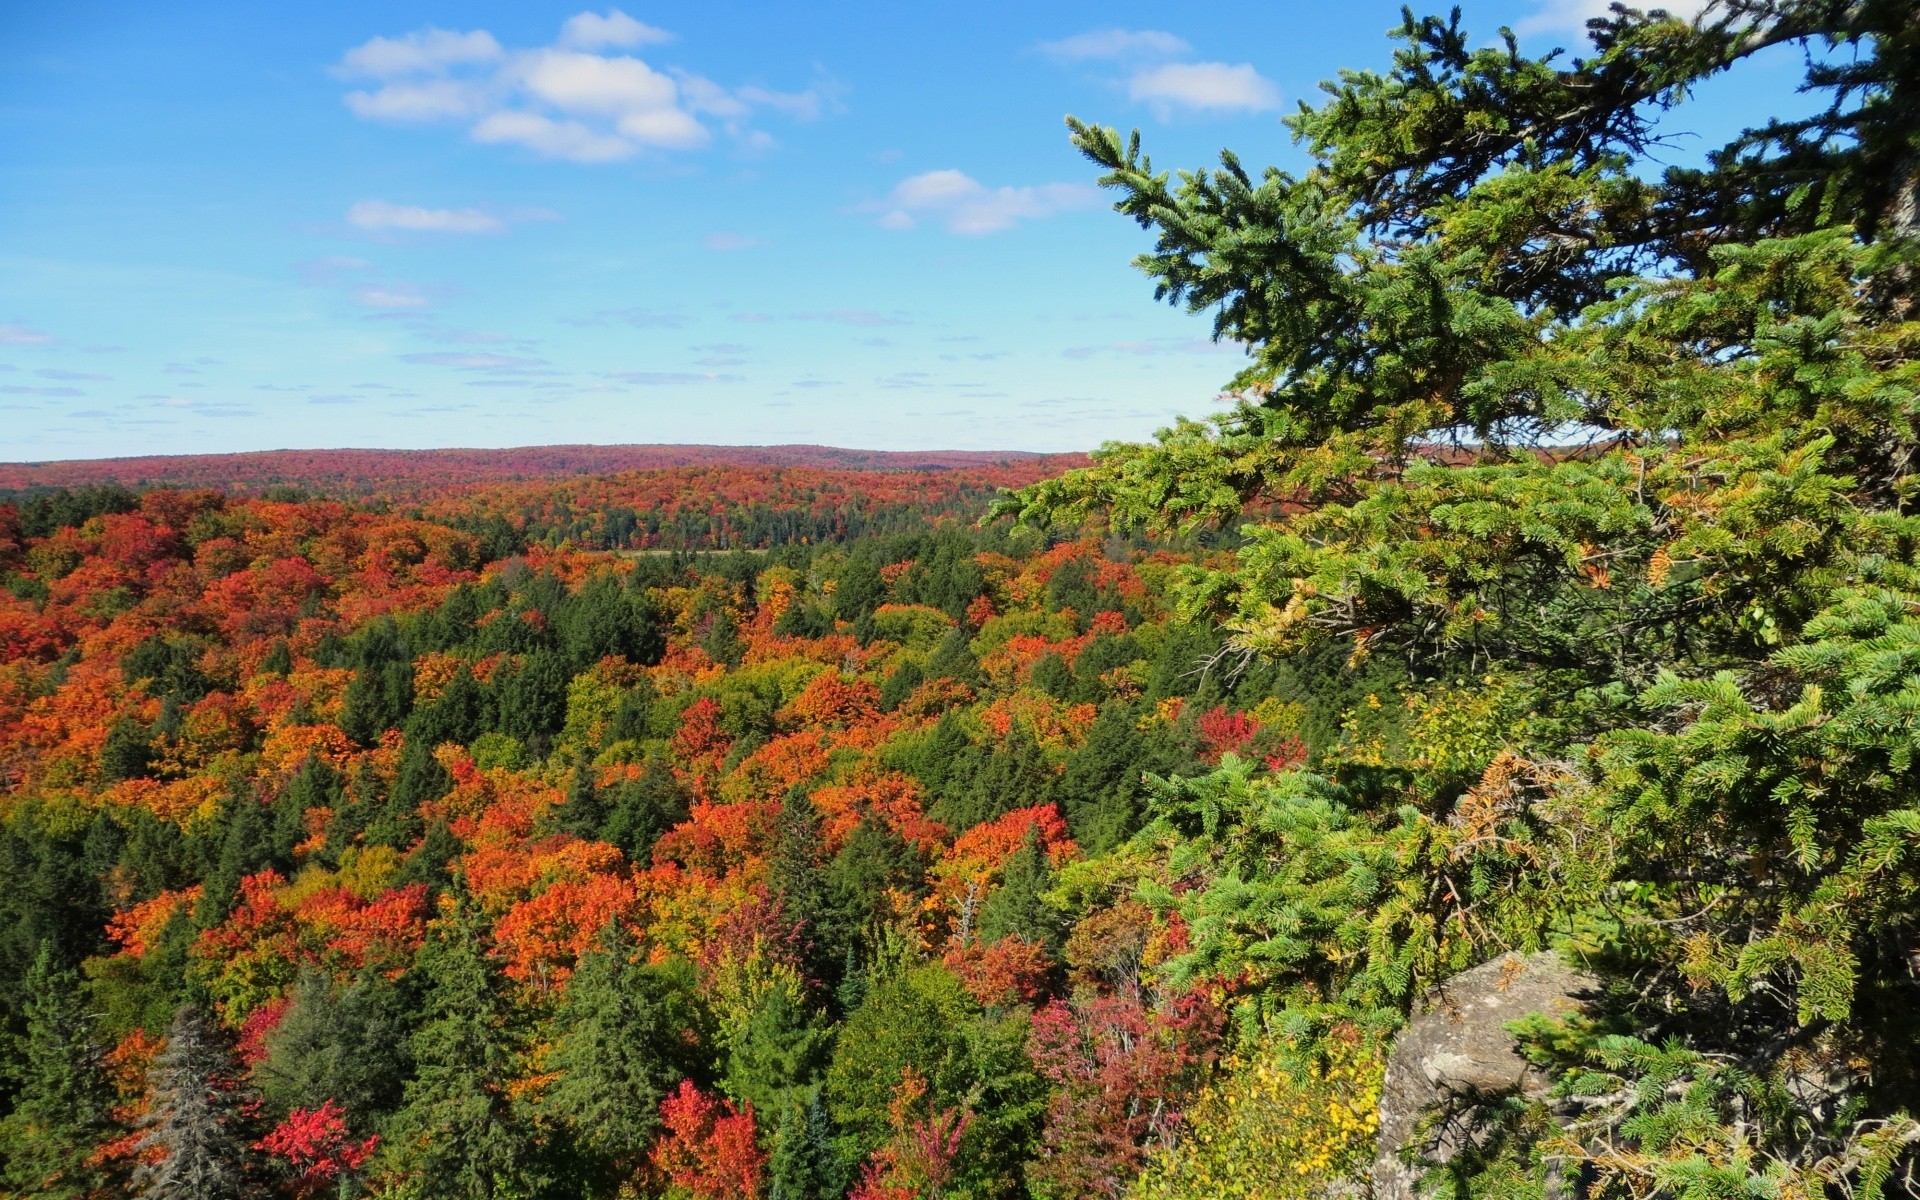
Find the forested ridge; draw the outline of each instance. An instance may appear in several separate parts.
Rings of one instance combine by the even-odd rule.
[[[1071,120],[1071,137],[1154,244],[1137,262],[1157,290],[1251,352],[1228,409],[999,496],[966,486],[752,467],[513,482],[379,499],[101,487],[29,494],[0,508],[0,1186],[19,1196],[672,1197],[683,1200],[1137,1197],[1784,1200],[1913,1194],[1920,1137],[1920,528],[1913,513],[1920,412],[1920,9],[1910,0],[1714,4],[1692,22],[1615,8],[1580,55],[1533,58],[1447,18],[1406,17],[1390,70],[1347,72],[1290,121],[1311,170],[1157,172],[1135,136]],[[1666,139],[1699,84],[1779,45],[1801,52],[1810,98],[1691,165],[1664,165]],[[1463,1055],[1404,1058],[1467,1005],[1434,988],[1492,979],[1490,997],[1546,976],[1579,981],[1550,1004],[1483,1032],[1515,1066],[1454,1087]]]

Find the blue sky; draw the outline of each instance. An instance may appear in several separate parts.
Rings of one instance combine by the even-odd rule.
[[[1083,449],[1207,411],[1238,355],[1207,342],[1207,321],[1158,305],[1127,261],[1146,241],[1090,187],[1093,173],[1065,141],[1063,113],[1141,130],[1159,166],[1205,165],[1226,145],[1250,162],[1301,163],[1278,119],[1341,66],[1384,66],[1399,2],[881,5],[433,3],[173,4],[11,0],[0,13],[0,460],[327,446],[495,446],[573,442],[821,443],[872,448]],[[1476,30],[1514,23],[1532,48],[1571,42],[1595,0],[1517,0],[1466,7]],[[1725,133],[1753,94],[1792,87],[1798,60],[1780,54],[1702,97],[1687,115],[1695,127]]]

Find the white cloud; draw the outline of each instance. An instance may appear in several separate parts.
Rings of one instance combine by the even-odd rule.
[[[1611,0],[1543,0],[1539,8],[1515,24],[1516,32],[1523,35],[1539,33],[1563,33],[1584,34],[1587,20],[1608,16]],[[1708,0],[1654,0],[1647,8],[1660,8],[1681,19],[1691,21],[1707,7]]]
[[[1166,64],[1138,72],[1127,82],[1128,93],[1133,100],[1149,102],[1163,113],[1174,107],[1202,110],[1268,111],[1280,107],[1281,98],[1277,85],[1262,76],[1249,64],[1232,65],[1216,62]]]
[[[626,383],[644,386],[663,386],[686,385],[720,382],[739,382],[743,378],[737,375],[705,373],[679,372],[625,371],[608,373],[607,377]]]
[[[546,156],[584,163],[615,161],[629,157],[636,152],[636,146],[622,138],[598,133],[579,121],[558,121],[533,113],[521,111],[503,111],[491,114],[473,127],[469,135],[477,142],[492,144],[510,143],[519,144]]]
[[[559,50],[541,50],[524,55],[514,70],[522,87],[537,99],[569,112],[603,115],[613,115],[675,106],[679,97],[673,80],[631,56],[606,57],[587,53]]]
[[[722,252],[747,250],[761,245],[759,239],[750,236],[724,232],[715,232],[708,235],[702,242],[708,249]]]
[[[355,228],[371,231],[398,230],[412,232],[497,233],[505,230],[506,224],[500,217],[475,209],[433,209],[371,200],[355,203],[346,212],[346,221]]]
[[[470,117],[484,110],[489,102],[485,90],[471,83],[449,80],[435,80],[422,82],[398,82],[389,84],[374,92],[356,91],[346,94],[345,102],[351,111],[364,119],[422,122]]]
[[[363,307],[390,310],[406,310],[424,308],[429,302],[426,296],[418,290],[404,285],[370,285],[358,289],[354,295],[355,302]]]
[[[772,147],[772,137],[748,124],[756,112],[774,112],[794,120],[813,120],[838,105],[830,79],[802,91],[785,92],[757,86],[732,89],[692,73],[660,68],[632,55],[612,52],[671,41],[673,36],[612,8],[603,13],[581,12],[565,21],[553,45],[511,51],[483,29],[461,34],[433,28],[400,37],[376,37],[348,52],[335,69],[342,76],[375,79],[379,84],[347,92],[343,100],[352,112],[365,119],[418,123],[462,121],[477,143],[518,145],[544,156],[583,163],[617,162],[648,150],[684,152],[712,142],[711,120],[747,154]]]
[[[1112,28],[1078,34],[1058,41],[1042,43],[1039,48],[1042,53],[1063,61],[1076,61],[1149,57],[1172,57],[1188,53],[1193,48],[1183,39],[1166,31]]]
[[[582,12],[570,18],[563,24],[558,44],[571,49],[592,50],[612,47],[627,48],[675,41],[673,34],[634,19],[618,9],[611,9],[603,15],[590,12]]]
[[[346,53],[336,69],[342,74],[386,78],[446,70],[451,67],[487,63],[499,60],[505,53],[497,40],[484,30],[462,33],[430,28],[398,38],[375,37]]]
[[[400,355],[401,360],[412,364],[444,366],[462,370],[470,370],[509,374],[528,374],[551,373],[546,370],[550,365],[544,359],[490,353],[448,352],[419,352]]]
[[[878,207],[881,212],[878,222],[884,228],[898,230],[913,229],[921,219],[936,220],[952,233],[978,235],[1002,231],[1024,220],[1036,219],[1097,203],[1098,195],[1092,188],[1077,184],[1053,184],[1028,187],[989,188],[959,170],[949,169],[926,172],[901,181]]]
[[[0,345],[29,346],[51,346],[57,344],[58,339],[52,336],[15,323],[0,323]]]

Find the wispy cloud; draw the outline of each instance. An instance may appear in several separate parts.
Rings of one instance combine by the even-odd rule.
[[[1127,82],[1129,98],[1149,103],[1164,118],[1171,109],[1257,112],[1278,109],[1282,101],[1278,87],[1249,64],[1231,65],[1219,62],[1168,63],[1136,73]]]
[[[585,317],[560,318],[561,323],[577,327],[602,327],[617,323],[637,328],[680,328],[687,324],[689,319],[685,314],[675,312],[650,310],[638,307],[622,309],[603,309]]]
[[[674,41],[676,37],[667,31],[645,24],[615,8],[603,14],[582,12],[568,19],[562,26],[558,44],[571,49],[590,50],[613,48],[631,48]]]
[[[366,119],[418,123],[467,122],[468,136],[479,143],[516,145],[542,156],[582,163],[616,162],[649,151],[686,151],[711,142],[711,120],[743,150],[765,149],[773,139],[749,123],[761,111],[807,121],[839,107],[838,89],[827,80],[794,92],[756,86],[730,87],[678,68],[661,69],[633,55],[615,52],[671,42],[672,35],[613,8],[603,13],[582,12],[566,20],[552,45],[510,51],[485,29],[460,33],[432,28],[400,37],[376,37],[344,54],[335,73],[367,83],[344,96],[348,109]]]
[[[1518,21],[1514,27],[1516,32],[1523,35],[1542,33],[1583,33],[1589,20],[1609,15],[1611,0],[1543,0],[1536,10]],[[1668,0],[1659,3],[1649,4],[1648,8],[1660,8],[1681,19],[1691,21],[1707,7],[1708,0]]]
[[[1281,105],[1280,89],[1250,65],[1214,61],[1192,61],[1194,48],[1183,39],[1166,31],[1113,28],[1087,32],[1037,47],[1044,54],[1061,63],[1110,62],[1128,75],[1113,80],[1132,100],[1147,104],[1161,120],[1169,120],[1176,112],[1249,113],[1272,111]],[[1597,3],[1603,6],[1608,0],[1544,0],[1551,4]]]
[[[605,377],[626,383],[643,386],[670,386],[715,383],[740,382],[744,378],[738,375],[685,372],[635,371],[608,372]]]
[[[551,373],[551,365],[545,359],[492,353],[438,351],[401,354],[401,360],[410,364],[440,366],[463,370],[503,374]]]
[[[880,213],[878,220],[884,229],[905,230],[915,228],[921,220],[934,220],[955,234],[980,235],[1003,231],[1025,221],[1097,204],[1098,192],[1082,184],[1066,184],[989,188],[957,169],[943,169],[912,176],[898,184],[883,202],[867,207]]]
[[[1172,57],[1189,53],[1193,48],[1183,39],[1166,31],[1112,28],[1086,32],[1055,41],[1041,43],[1038,48],[1044,55],[1067,62],[1153,57]]]
[[[0,345],[27,346],[52,346],[58,344],[58,339],[50,335],[18,323],[0,323]]]
[[[702,243],[710,250],[725,252],[738,251],[755,248],[762,244],[759,239],[751,236],[725,232],[717,232],[707,235]]]
[[[105,374],[99,373],[79,372],[60,369],[46,368],[35,371],[39,377],[61,381],[108,381],[111,377]]]
[[[366,308],[382,310],[412,310],[426,308],[431,301],[422,290],[408,285],[380,285],[376,284],[358,288],[354,293],[354,303]]]
[[[0,394],[13,395],[24,395],[48,397],[78,397],[87,394],[79,389],[70,387],[55,387],[24,385],[0,385]]]
[[[355,203],[346,212],[346,222],[354,228],[367,231],[389,231],[485,234],[499,233],[506,229],[506,222],[495,215],[476,209],[431,209],[419,206],[393,204],[379,199]]]

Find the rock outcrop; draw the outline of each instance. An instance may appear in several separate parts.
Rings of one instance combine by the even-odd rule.
[[[1530,1098],[1544,1097],[1552,1082],[1519,1054],[1506,1024],[1534,1013],[1558,1014],[1582,1009],[1599,987],[1595,978],[1566,966],[1553,952],[1524,956],[1512,952],[1464,972],[1433,988],[1417,1002],[1411,1022],[1397,1037],[1386,1070],[1379,1107],[1378,1151],[1372,1174],[1373,1200],[1414,1200],[1419,1169],[1407,1161],[1410,1144],[1425,1134],[1419,1155],[1431,1162],[1446,1163],[1467,1144],[1471,1131],[1462,1121],[1443,1121],[1436,1129],[1428,1124],[1435,1111],[1457,1113],[1479,1101],[1517,1092]]]

